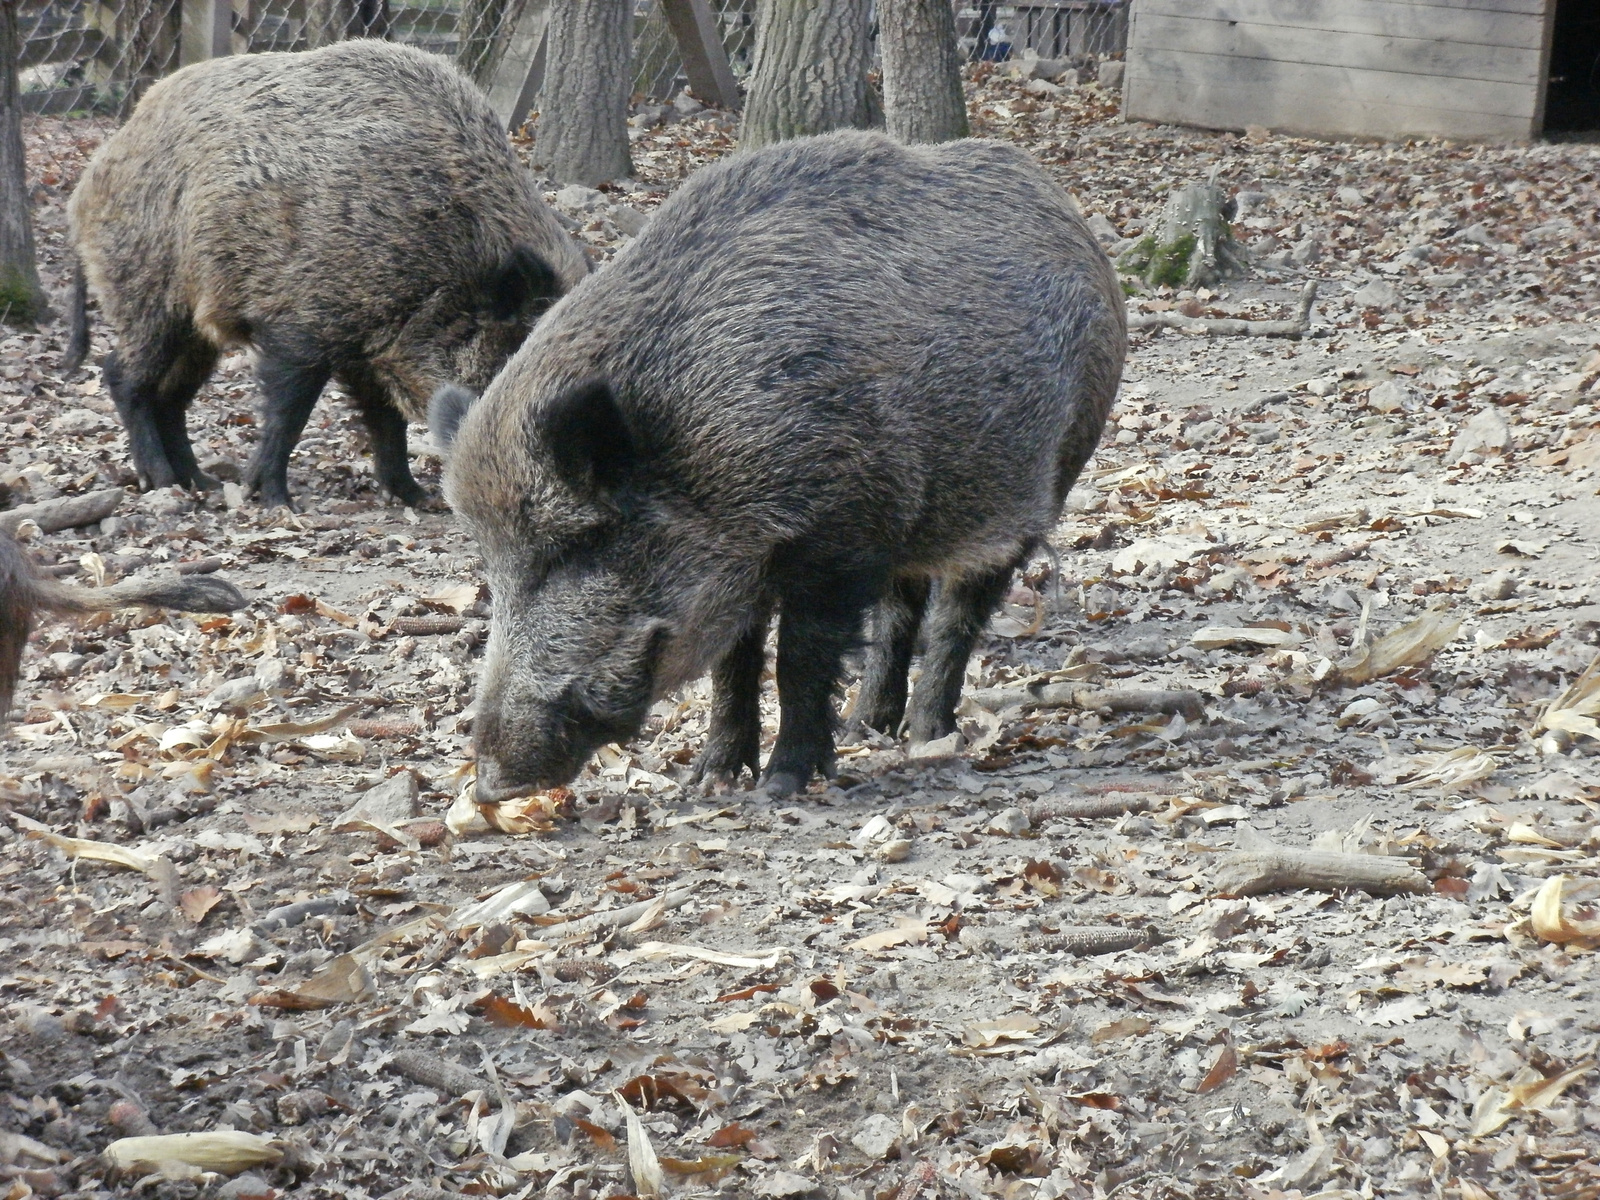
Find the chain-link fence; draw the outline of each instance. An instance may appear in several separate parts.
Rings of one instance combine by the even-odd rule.
[[[21,80],[26,109],[36,114],[87,111],[123,117],[149,84],[191,59],[219,54],[309,49],[352,36],[380,36],[452,57],[486,89],[504,59],[531,0],[215,0],[24,0],[21,10]],[[958,31],[967,58],[1001,58],[1030,51],[1042,58],[1076,60],[1120,55],[1126,43],[1127,0],[1047,0],[1043,3],[958,5]],[[668,99],[687,82],[678,49],[660,0],[635,0],[635,87],[644,96]],[[754,46],[757,0],[711,0],[710,9],[735,77],[747,74]]]

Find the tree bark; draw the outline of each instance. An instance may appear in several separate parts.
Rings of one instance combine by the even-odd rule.
[[[0,0],[0,321],[23,325],[42,319],[48,311],[37,269],[21,127],[21,96],[17,68],[21,47],[17,0]]]
[[[552,6],[547,65],[533,156],[557,181],[592,186],[632,174],[627,133],[627,110],[631,89],[631,0],[565,0]]]
[[[750,89],[740,136],[741,147],[752,148],[842,128],[864,128],[873,123],[874,99],[868,79],[871,50],[868,0],[761,0]]]
[[[879,0],[878,7],[887,133],[901,141],[930,143],[965,138],[969,133],[953,10],[950,0]]]

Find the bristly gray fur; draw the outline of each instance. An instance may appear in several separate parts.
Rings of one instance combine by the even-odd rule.
[[[773,760],[803,777],[831,763],[831,743],[789,753],[785,729],[816,724],[784,683],[836,670],[838,632],[862,606],[902,590],[914,633],[930,580],[939,584],[928,618],[948,649],[939,688],[953,681],[1014,562],[1044,541],[1079,470],[1094,448],[1116,390],[1126,349],[1124,301],[1113,271],[1069,199],[1021,150],[976,139],[920,148],[853,131],[799,140],[732,157],[696,172],[612,264],[560,301],[462,422],[447,473],[446,495],[479,538],[496,604],[478,707],[480,789],[490,792],[564,782],[597,744],[636,732],[652,699],[713,668],[719,685],[748,692],[752,634],[775,607],[782,613],[778,673],[783,716]],[[737,772],[753,755],[749,697],[714,702],[713,729],[713,768]],[[913,702],[913,734],[952,724],[951,697],[920,688]],[[894,697],[885,693],[885,720],[898,722]],[[805,641],[828,642],[807,665]]]
[[[101,146],[72,195],[69,212],[75,249],[119,344],[106,376],[129,430],[143,485],[203,484],[158,418],[143,432],[127,406],[182,407],[209,373],[220,349],[253,344],[276,369],[316,392],[330,373],[344,382],[364,409],[392,403],[409,419],[421,419],[432,391],[450,381],[485,387],[553,297],[586,277],[589,261],[540,198],[481,93],[447,59],[406,47],[363,38],[308,52],[229,56],[191,65],[152,86],[125,125]]]

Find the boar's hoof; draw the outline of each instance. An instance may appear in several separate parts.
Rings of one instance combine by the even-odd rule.
[[[785,769],[768,772],[762,781],[761,787],[771,797],[780,798],[789,796],[803,789],[809,781],[809,772],[804,779],[798,771]]]
[[[692,782],[710,788],[720,785],[734,786],[739,783],[747,768],[753,780],[760,778],[758,737],[743,745],[734,741],[720,742],[714,738],[707,742],[693,764]]]
[[[417,508],[425,507],[427,492],[412,479],[383,481],[381,488],[384,494],[402,506]]]
[[[198,492],[208,492],[217,490],[221,485],[220,480],[200,470],[195,470],[191,475],[186,485],[192,490]]]

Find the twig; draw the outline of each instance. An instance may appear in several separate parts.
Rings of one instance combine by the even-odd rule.
[[[355,901],[348,898],[321,897],[273,908],[266,913],[251,928],[259,936],[294,926],[312,916],[331,915],[349,915],[356,911]]]
[[[422,1051],[402,1051],[393,1055],[386,1065],[395,1072],[414,1082],[443,1091],[453,1097],[459,1097],[473,1090],[488,1090],[489,1084],[474,1072],[436,1055]]]
[[[70,496],[19,506],[0,513],[0,530],[14,535],[23,520],[31,520],[45,533],[93,524],[111,515],[126,496],[124,489],[116,488],[97,491],[77,496]]]
[[[1166,797],[1127,793],[1113,794],[1067,798],[1054,803],[1041,803],[1030,808],[1027,815],[1034,826],[1056,819],[1087,819],[1113,817],[1156,810],[1165,803]]]
[[[1016,707],[1077,708],[1088,710],[1107,709],[1114,712],[1150,712],[1179,713],[1191,720],[1200,718],[1204,711],[1204,699],[1201,693],[1192,690],[1142,689],[1089,689],[1074,683],[1038,683],[1021,688],[1009,687],[980,689],[970,694],[972,701],[980,707],[997,712]]]
[[[1232,318],[1209,319],[1193,318],[1174,313],[1129,314],[1128,329],[1171,328],[1186,334],[1210,336],[1247,336],[1297,339],[1303,336],[1309,327],[1311,310],[1316,299],[1318,284],[1314,280],[1305,286],[1300,297],[1297,315],[1293,320],[1252,320]]]
[[[1091,956],[1162,943],[1170,939],[1153,925],[1141,928],[1117,926],[1086,926],[1038,939],[1034,943],[1034,949],[1048,952],[1063,951],[1081,956]]]
[[[1230,854],[1215,867],[1213,877],[1220,894],[1236,896],[1251,896],[1270,892],[1309,889],[1327,891],[1354,889],[1374,894],[1417,893],[1429,891],[1428,879],[1405,859],[1376,855],[1271,846]]]
[[[624,927],[633,923],[659,904],[663,911],[672,911],[684,905],[692,895],[693,889],[686,888],[672,891],[648,901],[643,901],[616,909],[594,913],[548,926],[548,937],[567,940],[588,935],[598,930]]]
[[[1307,564],[1307,570],[1322,570],[1363,556],[1373,543],[1369,540],[1352,544],[1323,556],[1311,559]]]
[[[422,617],[397,617],[389,625],[389,631],[403,635],[416,636],[431,636],[458,632],[464,627],[465,619],[459,616],[424,616]]]

